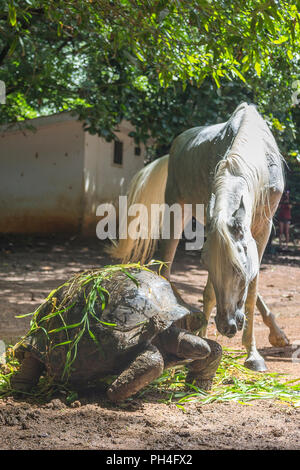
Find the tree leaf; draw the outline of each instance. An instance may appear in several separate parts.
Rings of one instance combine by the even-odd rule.
[[[16,10],[14,4],[11,0],[8,6],[9,10],[9,16],[10,24],[13,26],[15,26],[17,22]]]
[[[256,72],[259,77],[261,77],[261,66],[259,62],[256,62],[254,66]]]

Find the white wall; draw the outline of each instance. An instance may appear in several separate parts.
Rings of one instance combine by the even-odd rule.
[[[85,133],[85,160],[84,169],[85,204],[83,228],[85,233],[94,234],[96,229],[96,223],[99,218],[96,218],[96,208],[100,203],[107,202],[117,202],[119,195],[125,195],[130,181],[136,172],[144,166],[145,148],[141,146],[141,153],[138,157],[134,154],[135,144],[133,139],[128,136],[128,132],[133,129],[126,123],[121,125],[117,134],[121,142],[123,142],[123,165],[114,164],[113,160],[114,152],[114,142],[107,142],[98,136]]]
[[[38,126],[36,132],[16,130],[2,132],[0,136],[0,232],[40,233],[62,231],[73,232],[78,230],[81,216],[82,196],[84,135],[82,129],[82,124],[73,119],[55,123],[55,119],[41,118],[33,123]]]
[[[39,118],[31,122],[38,129],[34,132],[22,129],[0,130],[0,232],[27,233],[82,232],[86,234],[95,235],[97,221],[96,208],[102,202],[117,201],[119,194],[125,194],[129,183],[134,174],[144,166],[145,151],[143,147],[139,157],[134,154],[135,142],[127,135],[133,128],[127,123],[121,123],[118,136],[123,143],[123,166],[113,164],[114,142],[107,142],[103,139],[83,131],[82,124],[68,113],[61,114]]]

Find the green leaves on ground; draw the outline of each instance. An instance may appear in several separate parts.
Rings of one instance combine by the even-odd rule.
[[[184,410],[184,405],[193,402],[204,404],[216,402],[225,402],[232,401],[244,404],[248,404],[255,400],[274,400],[283,402],[296,407],[300,407],[300,379],[291,380],[287,380],[283,375],[271,373],[257,373],[245,368],[240,361],[247,356],[241,351],[224,348],[222,360],[214,380],[214,384],[211,392],[205,392],[199,389],[192,384],[186,385],[185,381],[186,373],[185,368],[179,366],[173,369],[168,370],[158,379],[152,383],[149,389],[159,391],[163,397],[162,401],[170,403],[171,401]],[[143,394],[148,393],[145,390]]]

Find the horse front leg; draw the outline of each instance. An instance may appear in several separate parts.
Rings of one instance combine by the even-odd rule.
[[[160,240],[159,255],[159,259],[165,263],[159,273],[169,281],[171,277],[171,270],[177,247],[179,242],[179,238],[173,237],[169,239],[164,239]],[[173,292],[179,304],[185,307],[193,314],[193,308],[184,301],[181,296],[177,289],[172,282],[170,282]],[[185,317],[177,323],[180,328],[184,328],[190,331],[193,330],[191,322],[192,318]]]
[[[208,276],[207,281],[203,294],[203,308],[204,314],[207,324],[200,334],[201,336],[206,337],[207,337],[207,328],[210,316],[213,309],[216,304],[216,300],[214,288],[209,275]]]
[[[203,294],[203,313],[202,311],[189,306],[188,307],[192,313],[189,317],[185,317],[185,325],[181,324],[181,327],[186,329],[203,338],[207,338],[207,329],[209,320],[212,310],[216,304],[216,299],[214,289],[211,281],[209,275],[207,281]]]
[[[246,321],[243,333],[242,341],[247,351],[247,357],[244,365],[251,370],[260,371],[264,371],[268,369],[262,356],[257,351],[254,333],[254,312],[258,294],[257,290],[258,284],[258,274],[252,281],[249,286],[245,307],[245,311]],[[271,228],[271,223],[265,225],[255,237],[260,262],[261,261],[264,250],[268,240]]]
[[[179,239],[171,238],[173,239],[164,239],[160,240],[159,245],[160,243],[159,250],[159,259],[163,262],[165,263],[162,268],[161,271],[161,275],[165,277],[169,282],[170,280],[171,274],[171,270],[174,258],[179,241]],[[172,288],[174,289],[173,285]]]
[[[187,214],[183,214],[181,224],[175,224],[174,217],[170,217],[170,238],[160,240],[159,255],[159,259],[165,263],[161,270],[161,275],[170,281],[171,274],[171,270],[177,247],[184,227],[187,220]],[[190,331],[196,331],[201,330],[206,323],[204,319],[203,314],[200,310],[187,304],[182,298],[176,287],[171,283],[174,294],[179,304],[185,307],[190,311],[191,315],[186,317],[180,322],[179,326]]]
[[[254,333],[254,312],[256,303],[257,295],[257,287],[258,275],[250,284],[248,289],[248,293],[245,305],[245,311],[246,321],[244,329],[243,334],[242,342],[245,347],[247,351],[247,357],[244,364],[249,369],[262,372],[267,370],[267,368],[264,360],[257,350],[255,338]]]

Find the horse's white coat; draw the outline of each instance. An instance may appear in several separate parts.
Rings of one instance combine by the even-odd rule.
[[[233,214],[237,210],[242,197],[245,210],[244,218],[241,222],[244,230],[248,229],[247,243],[251,243],[251,225],[255,224],[255,219],[258,213],[263,217],[271,219],[272,215],[268,209],[270,194],[270,179],[269,168],[271,164],[281,168],[282,164],[282,158],[275,141],[268,127],[254,107],[243,103],[237,109],[231,118],[232,120],[239,111],[244,110],[243,117],[237,134],[231,147],[224,158],[217,165],[213,183],[214,203],[213,213],[210,222],[210,231],[212,239],[210,254],[211,259],[209,264],[213,265],[220,283],[226,274],[222,260],[227,259],[245,278],[252,280],[258,268],[255,252],[252,258],[248,258],[248,262],[245,266],[244,258],[238,250],[237,244],[230,230],[230,224]],[[281,179],[277,180],[277,185],[283,188],[283,173],[279,171],[278,174]]]
[[[248,319],[244,343],[247,347],[249,363],[262,362],[257,367],[263,367],[263,361],[256,350],[253,332],[253,314],[256,296],[256,281],[261,257],[268,239],[272,217],[277,207],[284,184],[283,161],[273,136],[268,127],[253,105],[242,103],[226,123],[190,129],[176,138],[171,149],[170,155],[152,163],[140,171],[132,181],[129,192],[129,203],[142,203],[149,207],[154,203],[162,204],[165,199],[169,203],[200,203],[208,205],[207,224],[207,239],[203,251],[203,258],[209,273],[209,282],[212,282],[216,296],[218,329],[229,336],[242,326],[242,311],[246,302]],[[143,262],[151,257],[157,241],[149,238],[148,240],[121,240],[118,246],[111,250],[112,255],[127,261],[139,260]],[[162,260],[171,265],[177,245],[174,240],[162,241]],[[213,304],[212,296],[210,295],[210,306],[205,314],[210,315]],[[251,292],[247,295],[251,280]]]

